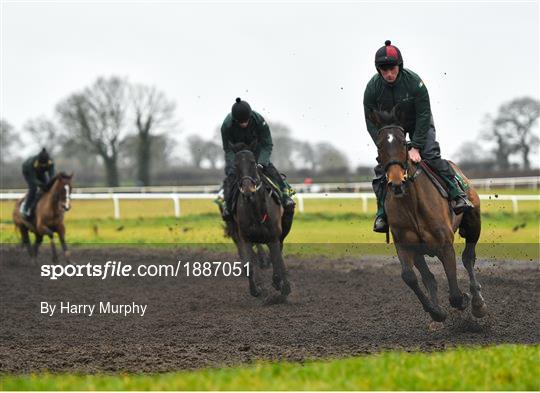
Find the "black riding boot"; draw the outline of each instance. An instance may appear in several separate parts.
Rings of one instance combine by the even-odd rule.
[[[475,207],[469,200],[466,193],[462,188],[457,174],[452,166],[448,161],[441,158],[438,158],[433,160],[429,160],[428,163],[431,168],[435,169],[445,182],[449,190],[450,205],[455,214],[459,214],[466,210]]]
[[[237,178],[233,175],[228,175],[223,184],[224,198],[225,203],[223,205],[222,216],[225,221],[230,221],[233,217],[233,199],[234,201],[233,189]]]
[[[385,211],[384,206],[384,202],[386,195],[385,178],[379,176],[373,179],[372,185],[377,199],[377,211],[373,229],[374,232],[382,233],[386,233],[388,230],[388,225]],[[377,174],[377,168],[376,171]]]
[[[270,163],[264,167],[264,173],[273,180],[277,184],[280,189],[282,195],[281,200],[283,208],[287,212],[293,211],[295,207],[295,203],[292,199],[290,193],[291,188],[286,183],[281,175],[275,167]]]
[[[35,206],[37,198],[37,186],[31,187],[33,186],[30,186],[27,192],[26,197],[22,203],[20,209],[21,214],[22,214],[25,219],[30,219],[33,215],[33,213]]]
[[[459,181],[456,175],[448,179],[444,179],[449,183],[451,203],[451,206],[455,214],[459,214],[467,210],[474,208],[474,206],[468,198],[466,193],[462,189]]]

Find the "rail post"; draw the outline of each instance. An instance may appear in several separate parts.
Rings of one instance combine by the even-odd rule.
[[[516,196],[515,195],[511,197],[512,205],[513,209],[513,213],[516,214],[519,212],[518,205],[518,200]]]
[[[120,219],[120,209],[119,198],[115,195],[113,194],[112,196],[114,208],[114,218],[116,219]]]
[[[181,213],[180,203],[180,199],[178,195],[177,194],[173,194],[172,199],[173,199],[174,207],[175,217],[180,217]]]
[[[296,194],[296,197],[298,201],[298,209],[299,213],[303,213],[304,211],[304,199],[302,195],[303,194]]]
[[[361,200],[362,198],[362,205],[363,213],[367,214],[368,212],[368,200],[366,195],[362,195]]]

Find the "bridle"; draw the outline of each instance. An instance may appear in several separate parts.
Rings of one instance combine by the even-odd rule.
[[[404,179],[405,180],[407,180],[408,176],[409,163],[408,162],[408,156],[407,154],[407,158],[403,161],[395,159],[390,160],[387,162],[383,164],[384,169],[385,173],[386,173],[389,167],[393,165],[398,165],[403,168],[405,172]],[[392,128],[392,129],[396,129],[400,130],[405,136],[405,131],[403,127],[396,125],[388,125],[381,127],[378,132],[380,133],[382,130]],[[407,143],[404,139],[403,144],[406,148],[407,144]]]
[[[246,194],[242,187],[242,182],[245,180],[249,180],[254,186],[255,184],[255,191],[257,191],[261,188],[262,184],[262,180],[260,178],[256,179],[249,175],[245,175],[238,179],[239,190],[242,195],[245,196]],[[251,152],[249,153],[253,153],[249,150],[245,150]],[[237,154],[240,153],[239,151]]]
[[[242,177],[241,177],[238,182],[240,185],[239,189],[241,194],[244,195],[245,195],[245,193],[241,185],[244,180],[248,180],[254,184],[255,186],[255,191],[257,191],[261,188],[262,184],[262,180],[259,179],[258,181],[251,176],[247,175]]]

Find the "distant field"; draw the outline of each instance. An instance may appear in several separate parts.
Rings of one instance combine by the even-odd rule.
[[[172,201],[121,201],[121,220],[112,219],[112,203],[108,201],[74,201],[72,210],[66,214],[67,237],[69,244],[109,244],[158,245],[192,245],[231,244],[230,239],[224,237],[223,225],[215,204],[210,201],[182,201],[183,215],[179,218],[172,217]],[[359,213],[359,201],[311,200],[306,202],[306,212],[296,216],[292,231],[287,239],[286,252],[298,255],[323,255],[331,257],[351,257],[366,254],[395,254],[394,246],[384,244],[386,236],[372,232],[373,213]],[[479,256],[500,257],[537,260],[538,252],[540,212],[536,202],[524,203],[517,215],[508,212],[504,205],[497,207],[484,204],[483,223]],[[0,243],[19,243],[19,235],[15,232],[11,219],[10,204],[3,202],[0,217]],[[463,239],[456,235],[456,243],[463,243]]]

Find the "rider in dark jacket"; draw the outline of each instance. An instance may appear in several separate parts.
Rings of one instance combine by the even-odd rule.
[[[236,182],[235,165],[234,166],[235,153],[230,146],[241,142],[249,146],[253,141],[257,141],[256,148],[254,154],[258,164],[262,166],[263,172],[279,186],[282,194],[282,202],[284,209],[288,210],[293,209],[295,205],[290,196],[290,188],[284,180],[278,171],[270,161],[273,145],[270,129],[262,115],[252,110],[250,106],[247,102],[237,98],[235,103],[233,104],[231,112],[226,117],[221,128],[221,132],[223,147],[225,154],[225,170],[226,178],[224,182],[224,195],[225,203],[223,207],[223,216],[226,220],[231,218],[232,204],[231,192]]]
[[[364,95],[364,109],[367,128],[373,140],[377,139],[378,129],[369,119],[369,114],[374,110],[391,112],[393,108],[398,107],[403,116],[401,125],[409,136],[411,143],[409,157],[413,162],[426,161],[444,180],[449,188],[452,208],[457,214],[473,206],[459,185],[456,173],[448,161],[441,158],[439,143],[436,140],[436,135],[427,88],[419,76],[415,73],[403,67],[403,61],[400,51],[387,40],[384,46],[377,51],[375,57],[375,65],[378,73],[368,82]],[[384,208],[385,188],[385,171],[381,164],[375,166],[375,178],[373,182],[373,188],[377,198],[378,209],[374,226],[374,232],[386,232],[388,228]]]
[[[25,199],[21,205],[20,210],[21,214],[27,219],[32,216],[37,201],[36,197],[37,195],[38,187],[44,188],[55,175],[54,163],[44,147],[40,152],[40,153],[27,159],[22,166],[23,175],[28,185],[28,190]]]

